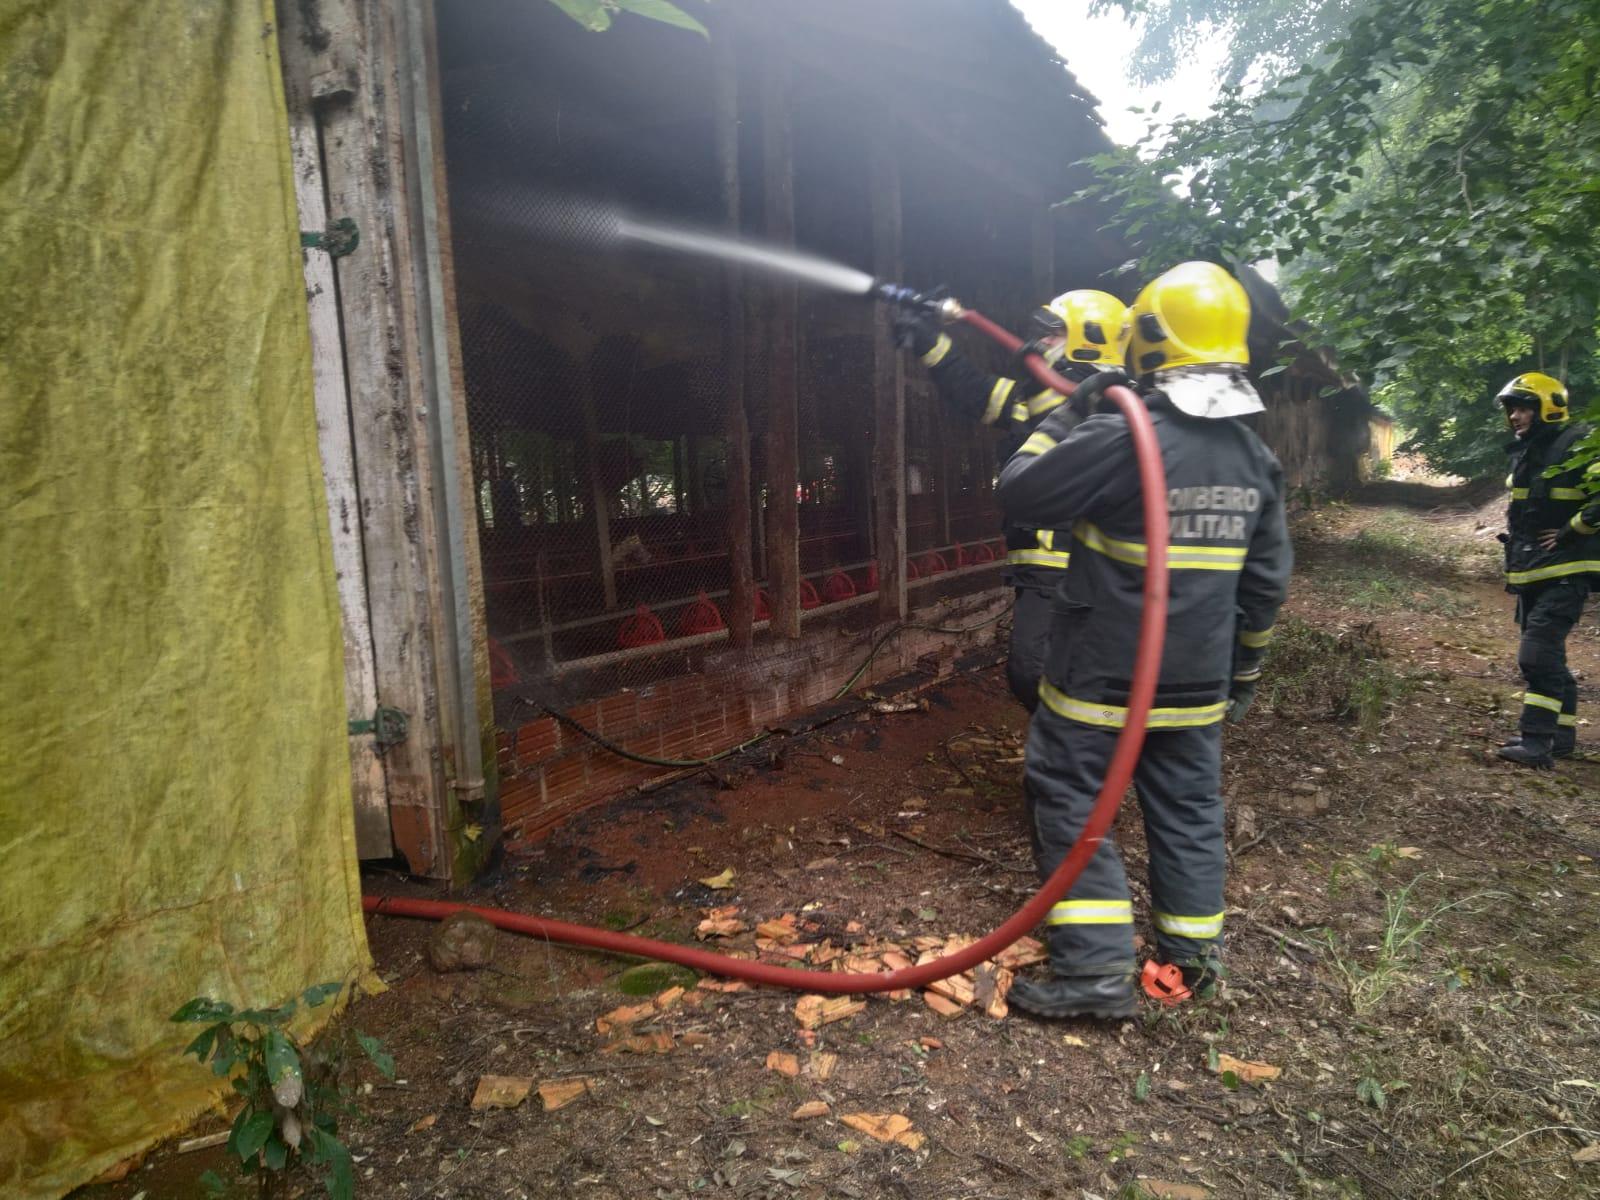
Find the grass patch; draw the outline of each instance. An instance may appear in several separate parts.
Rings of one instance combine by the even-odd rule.
[[[1478,604],[1463,593],[1462,582],[1497,577],[1500,559],[1497,543],[1466,537],[1452,529],[1404,512],[1382,512],[1348,538],[1323,538],[1312,534],[1307,548],[1318,562],[1313,585],[1335,602],[1367,613],[1410,611],[1445,617],[1460,617],[1477,612]]]
[[[1279,621],[1260,687],[1263,704],[1277,715],[1291,718],[1353,720],[1368,734],[1376,729],[1389,705],[1409,691],[1411,684],[1384,662],[1381,641],[1375,627],[1369,625],[1334,635],[1290,616]]]
[[[1418,876],[1396,891],[1386,893],[1383,923],[1376,941],[1363,948],[1363,957],[1358,958],[1353,945],[1334,930],[1322,930],[1319,939],[1328,952],[1330,962],[1342,980],[1352,1009],[1358,1016],[1373,1012],[1392,991],[1409,977],[1409,969],[1418,954],[1421,938],[1433,931],[1442,915],[1478,900],[1502,895],[1494,892],[1477,893],[1422,909],[1414,903],[1414,893],[1423,876]]]

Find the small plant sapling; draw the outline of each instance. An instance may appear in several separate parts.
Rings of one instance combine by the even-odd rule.
[[[244,1102],[234,1120],[226,1147],[244,1176],[256,1176],[261,1197],[273,1196],[292,1170],[303,1165],[319,1176],[333,1200],[347,1200],[355,1194],[351,1154],[338,1135],[338,1119],[354,1111],[343,1077],[352,1041],[386,1078],[394,1078],[394,1063],[377,1039],[351,1031],[323,1037],[313,1044],[302,1044],[288,1028],[299,1007],[314,1008],[336,996],[344,986],[338,982],[316,985],[277,1008],[235,1010],[231,1004],[201,996],[187,1002],[170,1018],[176,1023],[197,1023],[206,1026],[183,1051],[210,1065],[213,1075],[227,1079]],[[203,1174],[201,1183],[213,1194],[223,1194],[228,1187],[214,1171]]]

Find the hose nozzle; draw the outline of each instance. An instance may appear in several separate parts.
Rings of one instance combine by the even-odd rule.
[[[881,281],[875,284],[869,295],[880,302],[904,309],[929,313],[945,324],[953,323],[961,318],[965,308],[941,286],[925,293],[900,284]]]

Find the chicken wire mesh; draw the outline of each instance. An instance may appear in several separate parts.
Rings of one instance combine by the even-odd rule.
[[[734,551],[729,536],[729,408],[740,402],[747,418],[757,651],[772,603],[768,589],[766,419],[769,404],[770,284],[746,278],[742,365],[733,380],[722,355],[728,313],[719,265],[630,244],[618,236],[619,214],[643,213],[693,229],[723,226],[723,195],[710,160],[710,114],[677,119],[672,137],[618,140],[628,130],[662,123],[648,99],[618,86],[552,94],[552,81],[495,64],[446,71],[444,108],[460,337],[468,407],[486,605],[496,688],[557,679],[566,692],[633,686],[688,667],[680,650],[725,639]],[[837,613],[870,625],[878,576],[873,483],[874,339],[870,307],[860,299],[802,291],[797,316],[797,517],[803,620],[809,628]],[[908,367],[905,438],[906,568],[914,607],[951,592],[995,586],[1003,551],[994,496],[995,454],[988,436],[944,414],[925,376]],[[864,146],[837,113],[796,117],[795,210],[798,243],[843,262],[862,264],[872,257]],[[925,263],[916,278],[963,280],[1028,274],[980,244],[967,260]],[[743,225],[760,228],[760,170],[746,174]],[[759,165],[759,146],[745,145],[740,159]],[[683,88],[653,106],[686,104]],[[908,263],[919,237],[908,223]],[[927,243],[952,245],[942,231]]]

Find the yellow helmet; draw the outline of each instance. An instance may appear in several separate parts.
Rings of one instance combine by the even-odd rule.
[[[1510,410],[1518,405],[1537,406],[1537,417],[1540,422],[1548,424],[1563,424],[1569,420],[1569,396],[1566,386],[1558,380],[1544,373],[1535,372],[1518,375],[1503,387],[1497,397],[1506,412],[1508,425],[1510,421]]]
[[[1035,315],[1036,324],[1044,330],[1043,336],[1063,336],[1063,359],[1071,362],[1096,363],[1119,368],[1123,365],[1131,332],[1126,305],[1116,297],[1103,291],[1082,289],[1063,293],[1043,305]]]
[[[1235,364],[1247,367],[1249,360],[1247,337],[1251,306],[1243,287],[1223,268],[1210,262],[1190,261],[1170,269],[1143,287],[1130,310],[1132,325],[1132,367],[1137,374],[1189,365]]]

